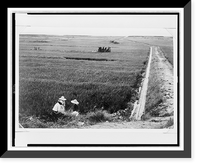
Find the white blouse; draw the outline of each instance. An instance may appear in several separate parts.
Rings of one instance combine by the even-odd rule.
[[[62,105],[57,102],[54,106],[52,110],[55,111],[63,113],[65,113],[65,109],[64,105]]]

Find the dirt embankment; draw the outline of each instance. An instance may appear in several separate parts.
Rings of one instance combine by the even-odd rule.
[[[161,117],[168,116],[172,116],[174,111],[173,109],[174,89],[173,91],[174,85],[173,72],[173,68],[172,66],[165,57],[159,47],[153,47],[153,55],[151,64],[149,81],[148,86],[145,109],[146,109],[145,113],[146,117],[152,116]]]

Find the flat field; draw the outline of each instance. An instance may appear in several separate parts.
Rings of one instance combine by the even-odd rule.
[[[171,39],[164,37],[128,37],[94,36],[74,36],[68,35],[64,36],[48,35],[20,35],[19,42],[19,108],[20,114],[41,116],[43,114],[50,112],[60,96],[64,96],[67,98],[66,103],[66,109],[70,109],[71,107],[70,101],[75,98],[80,102],[79,108],[81,114],[93,111],[94,108],[103,108],[111,113],[117,112],[118,110],[127,108],[127,102],[130,102],[134,95],[138,80],[138,75],[145,70],[145,62],[147,61],[149,52],[149,46],[152,45],[159,44],[163,46],[169,46],[171,43]],[[98,47],[111,47],[111,52],[105,52],[103,53],[97,52]],[[112,43],[113,40],[118,42],[118,44]]]
[[[161,49],[164,54],[164,55],[167,59],[172,65],[173,66],[174,66],[173,61],[173,46],[162,46]]]
[[[173,38],[169,37],[152,37],[154,38],[150,37],[129,37],[129,40],[133,41],[133,42],[147,45],[152,46],[159,46],[161,49],[164,55],[172,65],[173,67]]]

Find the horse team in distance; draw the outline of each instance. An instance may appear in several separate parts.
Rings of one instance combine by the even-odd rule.
[[[111,47],[99,47],[98,50],[98,52],[111,52]]]

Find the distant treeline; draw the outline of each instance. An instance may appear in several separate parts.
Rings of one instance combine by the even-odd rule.
[[[49,43],[49,41],[43,40],[37,40],[35,41],[30,41],[28,42],[39,43]]]

